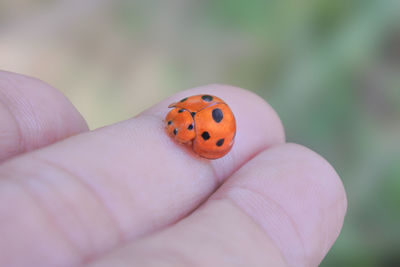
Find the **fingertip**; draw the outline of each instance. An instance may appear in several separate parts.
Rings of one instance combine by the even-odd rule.
[[[3,135],[7,138],[3,138],[0,145],[3,153],[0,153],[0,160],[53,143],[72,135],[88,130],[87,124],[80,114],[64,95],[46,83],[38,79],[18,74],[5,71],[0,71],[0,91],[1,115],[6,123],[2,125]]]
[[[285,138],[284,127],[276,111],[262,98],[256,94],[248,90],[233,86],[222,84],[209,84],[182,91],[166,99],[138,115],[149,115],[158,117],[163,120],[168,111],[168,105],[188,96],[203,94],[207,94],[214,95],[221,98],[231,109],[235,117],[236,123],[236,133],[235,142],[231,151],[224,157],[211,162],[215,167],[219,182],[224,177],[228,176],[242,165],[261,151],[267,148],[275,145],[285,143]],[[220,165],[228,165],[228,168],[221,168]]]
[[[10,84],[5,88],[10,89],[14,89],[17,94],[9,96],[23,105],[31,105],[31,109],[30,112],[34,113],[36,109],[38,113],[36,116],[48,114],[46,115],[52,116],[57,115],[57,118],[48,117],[52,120],[47,123],[54,123],[57,119],[61,122],[65,124],[64,129],[64,135],[71,134],[75,134],[89,129],[86,121],[70,101],[63,93],[44,81],[37,78],[25,75],[4,71],[0,71],[1,79],[5,79]],[[28,100],[22,99],[30,97]],[[38,119],[42,119],[39,116]]]
[[[246,108],[251,109],[251,112],[244,114],[247,116],[241,116],[240,120],[252,123],[256,123],[267,126],[269,130],[268,135],[273,134],[274,140],[270,143],[280,144],[285,142],[285,133],[284,129],[283,124],[278,114],[275,110],[265,99],[253,92],[239,87],[223,84],[213,84],[206,87],[212,87],[217,88],[224,92],[231,95],[229,97],[234,99],[231,104],[232,108],[237,110],[240,112]],[[242,128],[251,128],[251,124],[247,127]]]
[[[343,185],[335,170],[324,158],[307,148],[296,144],[285,144],[272,147],[256,156],[231,177],[220,189],[213,198],[226,198],[230,199],[261,226],[282,252],[290,266],[317,266],[326,254],[340,233],[346,211],[347,201]]]

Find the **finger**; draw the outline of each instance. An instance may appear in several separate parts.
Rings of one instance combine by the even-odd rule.
[[[347,203],[343,185],[332,167],[323,159],[312,151],[298,145],[288,144],[274,147],[261,153],[241,168],[198,210],[175,226],[124,247],[94,262],[89,266],[230,266],[317,266],[335,241],[341,229],[346,210]]]
[[[3,193],[0,185],[0,206],[4,203],[17,202],[12,210],[5,208],[2,216],[12,217],[14,222],[23,222],[27,220],[24,210],[36,209],[36,222],[30,225],[29,234],[20,235],[21,231],[27,231],[23,225],[0,220],[4,225],[0,226],[0,252],[3,246],[26,255],[21,261],[33,262],[37,260],[42,265],[55,265],[64,260],[72,264],[97,254],[114,246],[164,227],[178,220],[189,213],[210,195],[220,184],[223,180],[261,150],[284,141],[283,129],[279,119],[270,106],[257,96],[245,90],[227,86],[213,85],[188,90],[180,93],[133,119],[88,133],[78,135],[41,150],[16,159],[0,169],[0,175],[11,177],[2,182],[13,188]],[[165,132],[163,120],[169,104],[184,97],[201,93],[218,95],[228,103],[236,116],[237,126],[236,142],[231,152],[224,158],[212,162],[198,157],[189,150],[171,140]],[[51,253],[38,246],[31,246],[38,239],[45,239],[49,247],[58,247],[57,252]],[[50,259],[42,258],[46,254]],[[26,176],[30,179],[19,178]]]
[[[45,146],[67,137],[87,130],[87,125],[81,116],[69,101],[58,91],[46,84],[36,79],[21,75],[3,71],[0,71],[0,162],[8,158],[24,152]]]

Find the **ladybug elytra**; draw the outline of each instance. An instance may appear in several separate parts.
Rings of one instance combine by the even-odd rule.
[[[169,108],[173,108],[167,115],[165,119],[167,133],[178,142],[184,144],[192,146],[193,151],[202,157],[209,159],[217,159],[227,154],[233,146],[236,129],[236,125],[234,116],[231,110],[225,102],[219,98],[211,95],[197,95],[184,98],[178,102],[169,105]]]

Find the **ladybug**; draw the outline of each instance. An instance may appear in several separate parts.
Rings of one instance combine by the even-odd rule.
[[[173,108],[167,115],[165,119],[167,133],[178,142],[184,144],[191,146],[194,152],[200,156],[209,159],[216,159],[222,157],[228,153],[233,146],[236,130],[236,124],[234,116],[231,110],[223,100],[215,96],[209,95],[197,95],[186,97],[179,101],[168,106],[169,108]]]

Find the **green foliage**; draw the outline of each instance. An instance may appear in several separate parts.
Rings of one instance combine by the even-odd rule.
[[[337,169],[343,180],[349,196],[349,210],[342,234],[327,258],[320,266],[386,266],[393,266],[399,262],[400,232],[398,228],[400,224],[400,162],[393,159],[400,159],[400,56],[400,42],[394,43],[396,48],[389,52],[390,64],[384,56],[388,43],[400,37],[400,1],[233,1],[206,1],[203,5],[203,22],[218,32],[229,31],[246,36],[255,43],[255,50],[245,58],[236,58],[233,65],[226,65],[224,81],[252,89],[264,97],[276,108],[284,123],[289,141],[299,142],[311,147],[326,157]]]

